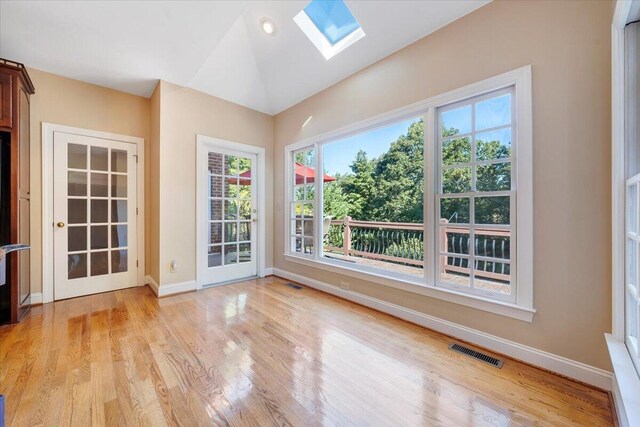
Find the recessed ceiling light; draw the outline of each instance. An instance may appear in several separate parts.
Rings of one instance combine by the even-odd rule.
[[[260,24],[261,28],[265,34],[270,35],[274,35],[276,32],[276,26],[274,22],[269,18],[266,17],[261,19]]]

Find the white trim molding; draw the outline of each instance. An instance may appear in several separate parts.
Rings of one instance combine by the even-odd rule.
[[[607,391],[611,390],[612,378],[611,372],[560,356],[518,343],[426,314],[358,293],[348,290],[344,290],[338,287],[278,268],[274,268],[274,275],[303,284],[310,287],[348,300],[441,333],[494,351],[524,362],[585,383]]]
[[[362,268],[354,268],[346,262],[326,262],[322,260],[314,260],[304,257],[285,254],[285,260],[307,266],[337,273],[401,290],[439,299],[477,309],[531,323],[536,310],[523,307],[513,304],[481,297],[441,287],[428,286],[421,282],[408,277],[404,280],[399,280],[393,276],[388,276],[382,271],[369,272]]]
[[[43,297],[42,293],[38,293],[31,293],[31,305],[38,305],[43,303]]]
[[[145,283],[151,290],[157,297],[159,293],[159,286],[157,283],[151,276],[147,275],[146,277],[145,275]]]
[[[614,372],[613,387],[612,392],[620,426],[640,426],[640,378],[625,343],[625,257],[625,205],[626,164],[625,133],[627,109],[625,99],[626,84],[625,73],[625,26],[640,15],[640,1],[617,0],[611,27],[612,95],[612,175],[611,179],[612,197],[612,274],[611,278],[612,300],[612,333],[605,335]]]
[[[145,278],[145,282],[146,284],[158,298],[187,292],[196,291],[196,281],[188,281],[170,284],[159,286],[151,276],[147,275]]]
[[[138,160],[137,165],[137,206],[138,210],[137,223],[137,285],[142,286],[145,282],[145,205],[144,142],[143,138],[67,126],[43,122],[42,127],[41,145],[42,155],[41,163],[42,171],[42,220],[41,224],[42,230],[42,303],[54,302],[54,266],[53,229],[52,225],[54,221],[53,215],[54,173],[53,169],[54,149],[54,133],[64,133],[81,136],[98,138],[136,144]]]
[[[624,68],[625,64],[624,28],[626,24],[631,7],[631,1],[619,1],[616,4],[612,25],[612,184],[612,317],[612,332],[614,337],[619,340],[624,341],[624,293],[625,249],[624,245],[625,233],[624,213],[625,209],[625,78]]]
[[[624,343],[618,340],[612,334],[605,334],[608,348],[614,370],[614,374],[612,392],[616,409],[616,415],[621,426],[640,426],[640,379],[626,347]]]
[[[283,230],[285,246],[284,254],[287,260],[356,277],[376,283],[440,299],[532,323],[536,311],[534,307],[534,285],[533,180],[532,161],[533,157],[532,112],[532,72],[530,64],[522,67],[486,79],[368,119],[288,145],[283,150],[284,158],[285,218]],[[425,272],[424,277],[414,277],[396,272],[373,268],[323,256],[322,245],[318,244],[319,249],[312,254],[297,253],[291,247],[294,235],[291,231],[291,209],[294,181],[292,176],[294,154],[311,149],[315,150],[314,169],[321,170],[324,144],[383,127],[401,120],[422,117],[429,127],[425,131],[425,165],[424,260]],[[478,97],[512,89],[514,94],[512,125],[516,135],[513,154],[510,161],[516,165],[511,181],[517,185],[511,189],[511,212],[516,212],[516,219],[511,224],[512,253],[511,266],[511,282],[513,290],[510,295],[500,295],[494,292],[479,290],[472,292],[464,288],[442,283],[435,267],[438,252],[437,232],[439,225],[435,220],[439,216],[437,198],[438,166],[427,163],[436,154],[436,111],[440,108]],[[316,180],[314,195],[314,217],[323,218],[322,180]],[[323,220],[314,223],[314,241],[320,242],[322,234]]]
[[[196,137],[196,163],[204,155],[206,146],[237,151],[254,154],[257,156],[256,174],[257,178],[257,214],[258,218],[257,227],[257,276],[265,277],[266,263],[266,148],[221,139],[198,134]],[[204,271],[206,270],[202,257],[199,256],[199,243],[197,237],[195,242],[196,264],[196,289],[201,289],[208,285],[204,280]],[[196,237],[206,235],[206,230],[200,230],[201,226],[201,213],[207,212],[206,202],[196,193]],[[205,184],[202,180],[201,174],[197,172],[196,192]],[[195,171],[199,170],[197,163]]]
[[[158,293],[157,297],[162,297],[176,294],[194,291],[196,290],[196,280],[182,282],[164,285],[159,286]]]

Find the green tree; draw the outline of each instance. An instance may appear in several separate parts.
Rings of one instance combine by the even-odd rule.
[[[364,150],[360,150],[350,166],[351,173],[336,176],[336,181],[325,183],[324,198],[324,214],[341,220],[346,214],[357,220],[423,223],[424,178],[423,174],[424,122],[420,120],[411,124],[405,133],[391,143],[388,151],[376,158],[370,159]],[[460,130],[453,128],[443,128],[442,160],[444,167],[442,174],[443,192],[447,194],[465,193],[471,190],[471,167],[461,165],[470,163],[472,158],[470,137],[456,137]],[[475,223],[504,224],[509,222],[509,197],[475,197]],[[481,191],[508,190],[511,184],[511,163],[505,162],[477,167],[476,188]],[[441,202],[441,217],[453,222],[468,223],[470,219],[469,198],[443,198]],[[496,140],[476,140],[476,159],[482,160],[510,158],[510,149]]]
[[[443,125],[442,162],[445,167],[442,173],[442,187],[443,193],[450,194],[462,193],[471,191],[471,174],[472,170],[470,166],[455,166],[471,162],[471,141],[469,137],[451,138],[459,134],[459,130],[454,128],[447,128]],[[511,162],[506,162],[477,166],[476,171],[476,191],[490,191],[509,190],[511,186]],[[475,224],[509,224],[509,197],[505,196],[493,197],[475,197]],[[441,218],[458,223],[468,223],[470,219],[470,210],[469,199],[461,198],[443,198],[441,202]],[[487,140],[477,139],[476,144],[476,159],[481,161],[503,159],[510,157],[510,148],[497,140]]]
[[[346,175],[337,181],[342,188],[342,191],[350,207],[349,214],[355,219],[362,219],[368,215],[371,211],[371,202],[374,190],[375,181],[374,174],[376,161],[368,159],[366,152],[360,149],[350,167],[352,173]]]
[[[401,135],[397,140],[391,143],[388,151],[384,153],[377,159],[373,173],[374,179],[374,190],[371,202],[371,211],[366,213],[374,220],[379,221],[423,223],[424,178],[423,173],[424,132],[423,121],[421,120],[411,124],[405,135]]]
[[[330,216],[334,219],[342,220],[343,219],[350,214],[350,204],[340,184],[341,176],[336,176],[337,180],[335,181],[324,183],[323,200],[324,210],[325,216]]]

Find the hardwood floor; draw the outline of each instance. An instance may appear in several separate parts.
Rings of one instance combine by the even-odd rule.
[[[158,299],[145,287],[73,299],[36,307],[21,324],[0,328],[0,393],[6,395],[7,426],[64,425],[186,425],[265,426],[269,425],[410,426],[418,425],[477,426],[521,425],[609,425],[613,424],[608,394],[506,358],[502,370],[449,351],[450,338],[309,288],[293,289],[278,278],[266,278]]]

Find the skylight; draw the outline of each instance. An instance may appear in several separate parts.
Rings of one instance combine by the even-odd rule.
[[[304,9],[295,16],[294,20],[311,41],[327,60],[348,47],[365,36],[365,33],[343,0],[312,0]]]

